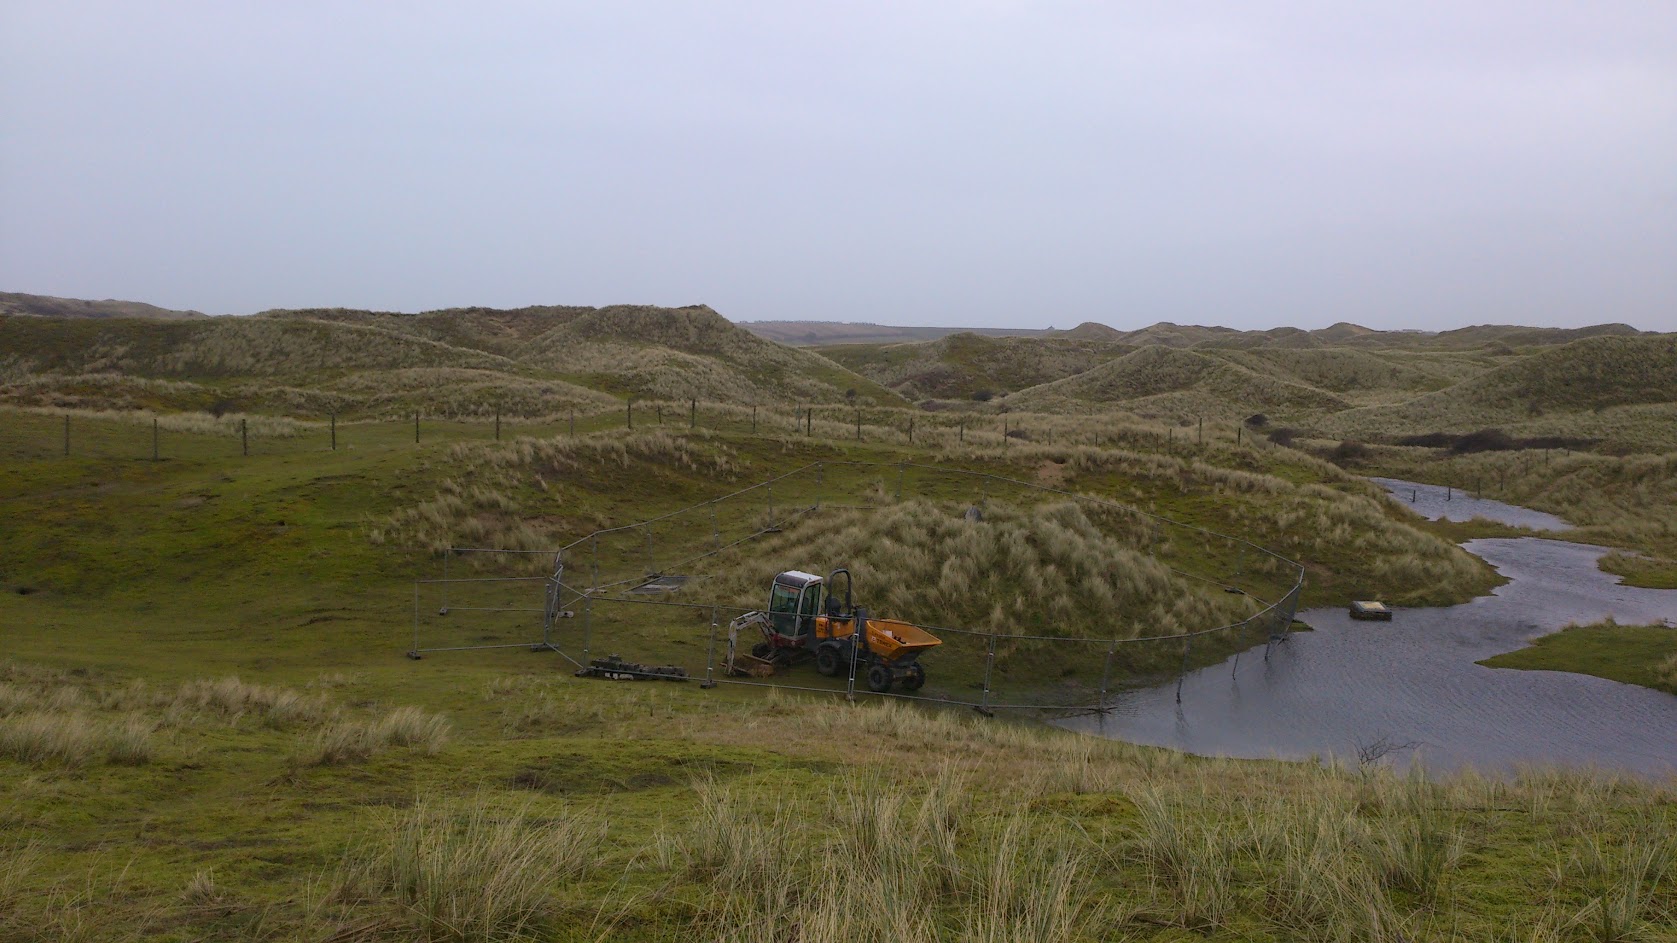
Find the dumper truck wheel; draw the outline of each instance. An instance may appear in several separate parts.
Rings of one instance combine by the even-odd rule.
[[[919,690],[924,685],[926,678],[925,668],[916,662],[908,667],[901,682],[903,689],[911,692]]]
[[[816,652],[815,663],[816,670],[822,675],[830,677],[837,676],[840,672],[840,659],[836,646],[829,645],[821,648]]]
[[[876,693],[887,693],[890,689],[894,680],[892,669],[884,663],[876,663],[870,666],[867,676],[867,685],[870,690]]]

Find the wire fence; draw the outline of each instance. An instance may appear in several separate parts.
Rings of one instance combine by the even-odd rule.
[[[475,415],[436,416],[422,410],[351,418],[331,414],[307,417],[230,413],[68,409],[0,406],[0,459],[33,461],[74,458],[112,460],[218,460],[257,456],[298,455],[586,434],[606,430],[689,430],[936,448],[1003,448],[1026,445],[1090,445],[1183,454],[1208,446],[1264,447],[1269,442],[1241,423],[1220,420],[1179,423],[1088,421],[1084,418],[1030,413],[926,412],[905,407],[820,404],[739,405],[690,401],[628,401],[617,407],[576,409],[543,416],[500,414],[490,409]]]
[[[444,577],[414,583],[412,655],[518,646],[556,652],[581,671],[611,656],[610,677],[660,679],[678,675],[706,685],[733,684],[837,693],[849,697],[907,697],[981,709],[1100,710],[1122,689],[1180,678],[1190,669],[1233,657],[1236,671],[1243,653],[1287,638],[1303,584],[1303,566],[1242,538],[1224,535],[1091,495],[965,469],[905,462],[891,463],[818,462],[699,504],[633,524],[595,531],[547,554],[548,575]],[[815,516],[839,510],[878,508],[913,497],[956,507],[967,504],[975,521],[992,502],[1068,501],[1129,521],[1128,532],[1144,545],[1175,548],[1169,569],[1188,591],[1229,594],[1241,600],[1246,614],[1226,623],[1164,633],[1141,630],[1114,636],[1058,634],[1023,625],[1014,630],[904,621],[937,638],[914,685],[869,686],[870,655],[858,637],[847,648],[850,661],[823,675],[806,657],[771,673],[729,673],[763,636],[743,618],[760,607],[717,596],[717,574],[708,569],[718,558]],[[533,554],[505,555],[491,572],[528,568]],[[444,567],[455,554],[494,555],[496,551],[473,549],[444,554]]]

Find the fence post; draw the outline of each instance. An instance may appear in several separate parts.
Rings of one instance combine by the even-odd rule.
[[[1099,700],[1099,707],[1101,711],[1106,711],[1106,701],[1108,694],[1111,669],[1116,650],[1116,640],[1109,646],[1104,665]]]
[[[247,419],[241,417],[241,432],[242,454],[247,457],[249,453],[248,448],[248,430]]]
[[[820,509],[822,502],[822,496],[824,463],[818,461],[817,466],[817,474],[816,489],[814,507]]]
[[[717,634],[719,623],[717,606],[713,604],[712,611],[712,619],[709,652],[707,657],[705,681],[701,684],[701,688],[706,689],[713,688],[717,685],[713,675]]]
[[[655,411],[656,421],[659,426],[662,426],[662,404],[660,403],[655,406]]]
[[[420,583],[416,580],[414,584],[413,611],[413,644],[407,656],[417,661],[420,657],[419,651],[420,597]]]
[[[990,713],[989,708],[992,673],[995,654],[995,634],[993,629],[988,637],[988,646],[980,711],[986,715]]]
[[[498,406],[495,413],[494,428],[495,441],[499,442],[501,438],[501,412]]]
[[[1008,421],[1004,416],[1003,427],[1003,442],[1004,448],[1009,446],[1008,437]]]
[[[766,485],[769,527],[773,527],[774,523],[774,507],[772,487],[772,482]]]
[[[908,443],[912,445],[914,440],[914,419],[911,415],[908,422],[908,432],[907,430]]]
[[[861,415],[859,407],[856,412],[856,423],[855,428],[857,441],[861,441],[862,437],[861,430]]]
[[[1191,645],[1191,636],[1184,637],[1184,648],[1182,660],[1179,671],[1178,684],[1176,690],[1176,703],[1181,704],[1181,692],[1184,679],[1188,664]]]
[[[417,410],[414,415],[414,440],[417,445],[420,441],[420,414]]]
[[[70,455],[70,417],[67,413],[64,417],[64,432],[63,436],[64,448],[64,455],[67,459]]]
[[[542,646],[550,650],[556,650],[551,641],[551,631],[562,595],[564,566],[561,552],[553,575],[548,578],[547,592],[548,596],[544,610]]]
[[[159,426],[158,419],[154,416],[153,425],[153,452],[152,459],[154,462],[159,460]]]
[[[696,429],[696,397],[690,401],[690,429]]]
[[[754,405],[752,408],[752,433],[753,435],[757,434],[757,412],[758,408]]]
[[[569,412],[569,435],[574,438],[575,435],[575,411],[573,406]]]
[[[589,651],[591,636],[591,619],[592,589],[584,597],[582,644],[582,661],[585,668],[590,664]]]
[[[813,405],[807,409],[807,414],[806,437],[813,436]]]
[[[852,612],[852,634],[850,640],[850,666],[847,683],[846,694],[847,701],[855,702],[855,689],[856,671],[861,643],[863,626],[866,616],[865,610],[857,609]]]
[[[653,565],[652,533],[650,523],[642,525],[645,536],[645,559],[646,571],[649,576],[656,572]]]
[[[632,398],[629,402],[629,427],[631,431],[635,428],[635,402]]]
[[[1198,421],[1198,429],[1197,436],[1198,440],[1197,444],[1203,445],[1203,417],[1197,417]]]

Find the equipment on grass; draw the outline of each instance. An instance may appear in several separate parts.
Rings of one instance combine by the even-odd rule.
[[[589,666],[581,668],[575,673],[577,677],[598,677],[613,680],[653,680],[684,681],[689,680],[686,670],[678,666],[652,666],[629,662],[614,654],[604,658],[593,659]]]
[[[1354,601],[1350,605],[1349,614],[1353,619],[1366,620],[1391,621],[1394,612],[1382,602],[1374,601]]]
[[[866,610],[853,605],[851,574],[841,567],[825,578],[797,570],[782,572],[772,581],[767,611],[750,611],[730,622],[725,671],[731,675],[766,677],[801,660],[813,658],[817,672],[830,677],[848,672],[853,680],[860,673],[871,691],[885,694],[896,684],[909,693],[920,689],[926,681],[926,669],[917,661],[922,653],[942,643],[937,637],[908,622],[868,617]],[[739,651],[740,632],[755,627],[763,637],[747,654]],[[840,574],[844,577],[842,598],[835,588]]]

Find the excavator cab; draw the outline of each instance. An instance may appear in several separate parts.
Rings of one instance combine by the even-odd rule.
[[[794,570],[781,573],[772,582],[767,612],[776,647],[803,646],[811,639],[815,630],[815,618],[820,613],[823,581],[820,576]]]

